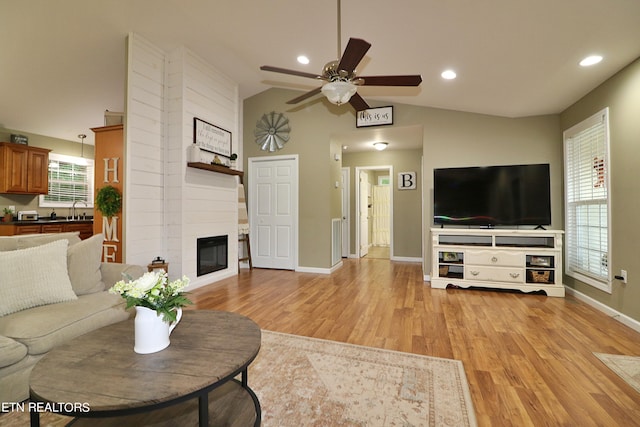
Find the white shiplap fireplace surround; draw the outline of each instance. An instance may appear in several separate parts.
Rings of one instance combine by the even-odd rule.
[[[186,48],[180,47],[166,52],[133,32],[128,38],[126,119],[125,124],[126,187],[125,262],[146,265],[157,256],[162,256],[169,264],[170,279],[186,276],[191,280],[190,290],[237,274],[238,245],[232,244],[238,240],[238,214],[237,177],[187,167],[187,148],[193,141],[193,118],[197,117],[232,132],[233,151],[241,157],[240,108],[237,84]],[[228,268],[198,277],[196,271],[198,238],[228,234]],[[208,153],[203,153],[202,161],[209,162]]]

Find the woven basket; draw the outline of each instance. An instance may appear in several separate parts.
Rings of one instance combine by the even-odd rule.
[[[440,277],[444,277],[448,275],[449,271],[449,266],[440,266],[439,269],[439,275]]]
[[[529,271],[531,278],[531,280],[535,283],[549,283],[550,275],[550,271],[541,271],[531,270]]]

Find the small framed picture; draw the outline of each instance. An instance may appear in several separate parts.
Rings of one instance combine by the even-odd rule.
[[[459,261],[459,258],[457,253],[453,252],[443,252],[442,257],[443,257],[443,261],[448,262],[455,262]]]

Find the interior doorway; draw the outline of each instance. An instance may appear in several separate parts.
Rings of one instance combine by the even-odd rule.
[[[349,222],[350,214],[350,181],[349,168],[342,168],[341,171],[342,190],[341,195],[341,208],[342,216],[341,220],[342,230],[342,258],[349,258],[350,238],[350,220]]]
[[[297,266],[298,250],[298,155],[284,156],[254,157],[248,158],[248,168],[250,177],[248,191],[248,210],[253,267],[265,268],[295,270]]]
[[[357,194],[355,198],[356,240],[356,254],[358,258],[366,256],[372,258],[391,259],[393,252],[393,179],[393,166],[383,165],[385,166],[372,166],[356,167],[355,172],[358,182],[355,188]]]

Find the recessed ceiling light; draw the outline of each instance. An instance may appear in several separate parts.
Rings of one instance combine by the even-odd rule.
[[[450,80],[455,79],[457,76],[456,72],[452,70],[448,69],[450,70],[446,70],[441,73],[441,77],[445,79]]]
[[[305,64],[303,65],[309,64],[309,62],[310,62],[308,57],[303,55],[301,55],[297,57],[297,61],[301,64]]]
[[[579,64],[584,67],[594,65],[602,61],[603,57],[599,55],[594,55],[584,58]]]
[[[389,143],[383,142],[377,142],[373,144],[373,145],[376,150],[381,151],[387,148],[388,144]]]

